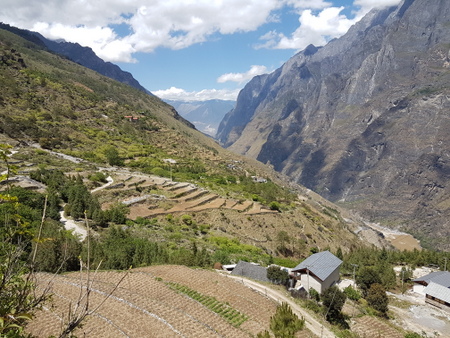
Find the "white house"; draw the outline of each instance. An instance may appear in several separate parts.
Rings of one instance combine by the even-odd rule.
[[[318,293],[321,293],[336,283],[340,280],[340,276],[339,272],[342,261],[338,258],[328,251],[324,251],[312,255],[302,262],[292,270],[295,277],[308,292],[311,288],[315,289]]]
[[[424,289],[432,282],[441,285],[446,288],[450,288],[450,272],[446,271],[438,271],[436,272],[432,272],[426,275],[419,278],[414,279],[413,291],[420,294],[425,295]]]
[[[450,312],[450,288],[444,286],[431,281],[423,291],[425,295],[425,301],[430,304],[438,307],[442,309]]]

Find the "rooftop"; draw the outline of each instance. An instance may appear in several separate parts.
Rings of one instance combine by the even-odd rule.
[[[433,272],[419,278],[414,279],[413,282],[426,282],[424,283],[429,284],[432,282],[440,285],[446,287],[444,288],[449,288],[450,286],[450,272],[446,271],[436,271],[438,272]]]
[[[433,282],[429,282],[431,283],[423,290],[425,294],[441,300],[447,302],[445,303],[450,303],[450,289],[439,284]]]
[[[295,272],[302,270],[308,270],[315,275],[321,280],[323,281],[334,271],[342,264],[342,260],[341,260],[334,255],[328,251],[323,251],[310,256],[294,268],[292,271]]]

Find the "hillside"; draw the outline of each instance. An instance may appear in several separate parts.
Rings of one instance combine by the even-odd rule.
[[[135,232],[146,238],[153,236],[169,243],[190,247],[193,240],[215,251],[218,247],[222,237],[257,246],[259,258],[271,255],[303,257],[316,247],[336,249],[340,246],[347,248],[361,245],[356,234],[364,225],[357,220],[345,222],[339,212],[330,204],[311,195],[300,186],[291,185],[278,174],[256,161],[248,160],[224,150],[210,138],[197,131],[168,105],[157,98],[112,80],[43,49],[6,31],[0,31],[1,84],[4,89],[0,94],[0,129],[3,143],[12,144],[17,152],[12,156],[20,173],[26,174],[38,170],[61,170],[67,174],[83,176],[86,184],[94,188],[96,183],[88,178],[99,171],[108,172],[117,183],[123,182],[121,188],[102,191],[97,197],[104,207],[136,197],[138,203],[130,204],[130,217],[134,220],[146,219],[157,223],[144,232],[138,225]],[[166,185],[150,183],[152,175],[166,181]],[[81,159],[77,160],[65,160],[51,151]],[[146,195],[164,195],[164,199],[147,199]],[[189,188],[187,184],[193,184],[196,188]]]
[[[293,57],[273,73],[255,77],[240,93],[236,106],[222,121],[217,136],[223,145],[236,152],[270,164],[276,170],[334,202],[341,204],[376,222],[415,234],[428,246],[450,249],[448,219],[450,215],[449,202],[450,189],[449,183],[450,165],[447,154],[450,147],[448,110],[450,75],[449,69],[450,3],[446,1],[406,0],[396,6],[370,12],[343,36],[320,48],[311,45]]]
[[[364,221],[307,189],[292,182],[262,163],[242,157],[222,148],[209,137],[196,130],[171,107],[157,98],[103,76],[46,50],[9,32],[0,30],[0,82],[3,89],[0,93],[0,207],[2,214],[0,258],[5,265],[3,276],[7,288],[0,288],[0,315],[4,320],[0,332],[14,333],[22,327],[39,336],[57,335],[59,330],[67,326],[68,304],[76,305],[83,290],[89,289],[89,303],[93,312],[74,334],[99,337],[146,336],[150,332],[156,336],[253,336],[267,329],[276,304],[267,298],[288,299],[287,293],[278,286],[272,288],[241,279],[239,283],[211,271],[211,267],[246,260],[265,266],[273,263],[291,267],[314,252],[329,250],[344,258],[342,274],[355,274],[354,266],[359,265],[362,272],[369,265],[389,288],[398,288],[393,264],[447,264],[445,254],[423,250],[404,252],[393,250],[382,234],[369,228]],[[329,324],[322,326],[323,308],[310,299],[299,304],[288,298],[297,313],[306,317],[308,330],[301,331],[298,337],[329,336]],[[403,329],[363,315],[371,311],[365,302],[350,302],[351,313],[358,318],[356,330],[378,336],[382,332],[392,336],[401,336]],[[39,293],[47,287],[50,297],[47,303],[40,303]],[[85,232],[81,238],[67,226],[69,222]],[[121,283],[107,301],[101,303],[122,277]],[[17,314],[36,314],[35,320]],[[332,329],[352,334],[334,325]],[[74,271],[91,271],[81,276]]]
[[[114,64],[110,62],[106,62],[97,56],[91,48],[82,46],[77,43],[73,43],[62,41],[53,41],[45,38],[45,37],[38,33],[14,27],[7,24],[0,23],[0,28],[11,32],[18,35],[27,40],[60,55],[64,56],[71,60],[110,78],[129,85],[146,93],[150,94],[132,75],[131,73],[124,71]]]

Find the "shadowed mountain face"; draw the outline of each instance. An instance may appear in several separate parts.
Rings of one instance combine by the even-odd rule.
[[[371,12],[342,37],[332,41],[322,48],[310,46],[290,59],[279,69],[271,74],[255,77],[240,93],[235,109],[226,115],[219,128],[217,136],[221,143],[232,150],[271,164],[278,170],[333,201],[340,201],[372,219],[403,227],[425,238],[431,239],[442,248],[450,249],[450,228],[446,226],[450,215],[450,188],[448,184],[450,176],[450,119],[450,1],[404,0],[399,6]]]

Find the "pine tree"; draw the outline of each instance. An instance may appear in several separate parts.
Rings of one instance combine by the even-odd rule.
[[[299,319],[298,316],[293,313],[291,308],[287,303],[283,302],[282,304],[278,306],[275,315],[271,317],[270,328],[276,338],[289,338],[294,337],[296,332],[304,328],[305,323],[305,319]]]

